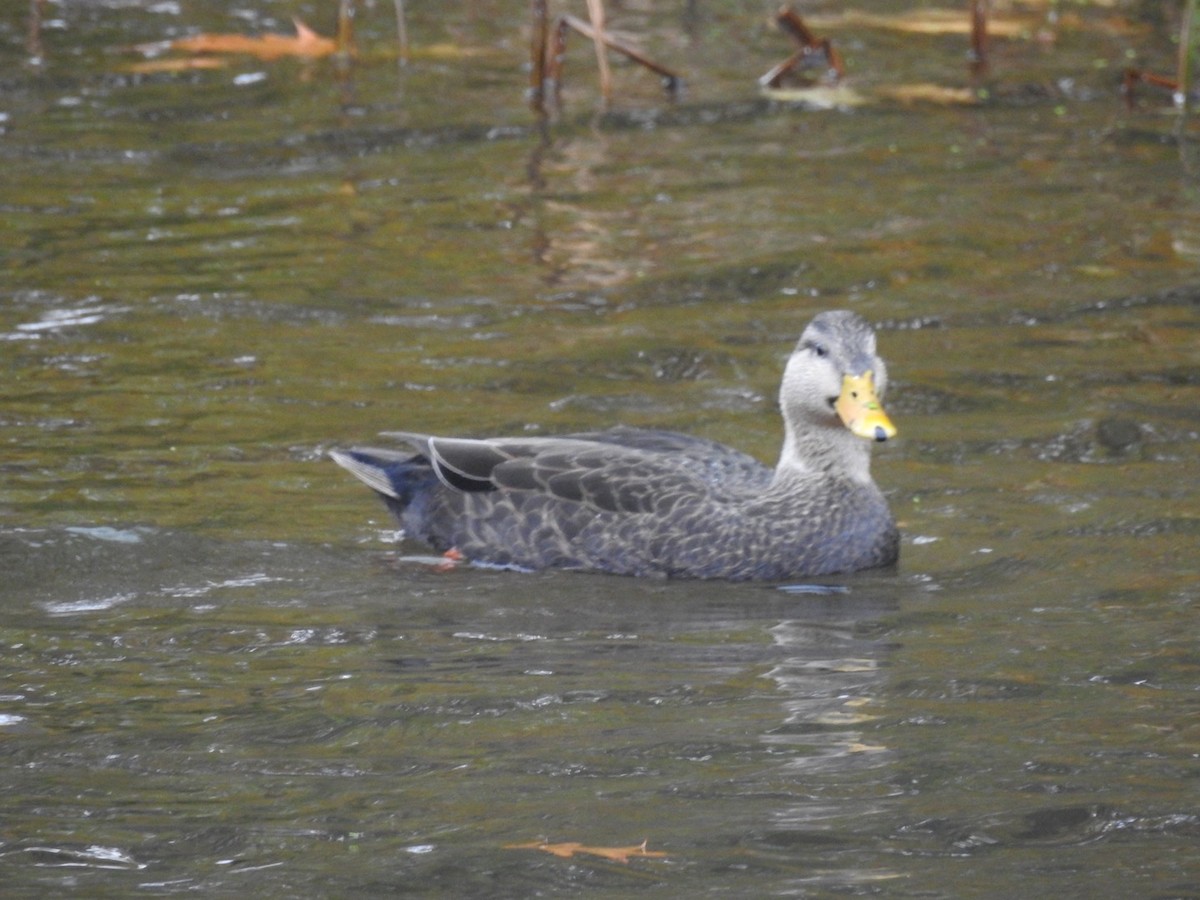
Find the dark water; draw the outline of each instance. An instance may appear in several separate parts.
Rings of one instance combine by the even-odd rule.
[[[1114,90],[1124,64],[1170,69],[1173,49],[1162,26],[1121,27],[1113,11],[1084,8],[1048,42],[998,41],[989,105],[902,105],[878,93],[896,81],[964,85],[963,38],[831,26],[866,106],[820,113],[759,98],[753,80],[789,52],[767,3],[625,4],[613,21],[689,78],[685,100],[670,107],[649,75],[618,66],[615,108],[596,117],[590,46],[572,44],[564,115],[543,134],[523,104],[524,3],[410,9],[415,59],[397,71],[389,9],[362,12],[359,64],[235,61],[218,69],[138,75],[127,47],[193,31],[282,31],[294,12],[328,34],[331,12],[309,5],[62,3],[44,6],[39,55],[31,59],[23,4],[0,27],[3,283],[0,299],[0,755],[0,883],[6,896],[539,896],[594,892],[612,896],[1200,897],[1200,649],[1197,645],[1200,400],[1200,202],[1190,144],[1150,93],[1129,113]],[[693,430],[772,458],[780,440],[773,400],[784,356],[814,311],[848,306],[878,323],[900,438],[878,451],[874,469],[905,535],[899,570],[824,581],[824,592],[461,569],[443,573],[402,560],[383,510],[322,455],[385,429],[544,433],[623,422]],[[666,852],[627,863],[508,847],[540,840]]]

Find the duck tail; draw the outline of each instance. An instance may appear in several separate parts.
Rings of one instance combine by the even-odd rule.
[[[369,448],[355,448],[347,450],[333,450],[329,452],[330,458],[381,496],[390,508],[399,515],[420,495],[426,492],[437,483],[437,477],[428,460],[424,456],[407,451],[399,451]]]

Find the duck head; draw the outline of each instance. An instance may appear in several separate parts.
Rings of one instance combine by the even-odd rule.
[[[780,404],[785,422],[786,435],[781,466],[789,462],[807,468],[842,464],[853,474],[866,477],[869,457],[867,441],[882,442],[896,435],[896,429],[884,411],[881,402],[887,387],[887,367],[877,353],[875,332],[861,316],[849,311],[831,311],[818,314],[806,328],[787,362],[780,392]]]

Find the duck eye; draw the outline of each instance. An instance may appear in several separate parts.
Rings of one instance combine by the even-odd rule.
[[[810,342],[807,347],[819,358],[824,358],[828,356],[828,349],[822,344],[815,342]]]

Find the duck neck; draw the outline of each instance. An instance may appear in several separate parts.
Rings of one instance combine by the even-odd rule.
[[[817,427],[802,433],[786,426],[783,447],[775,471],[774,481],[778,483],[799,478],[823,477],[841,478],[860,483],[870,483],[870,448],[868,443],[840,426],[833,427]]]

